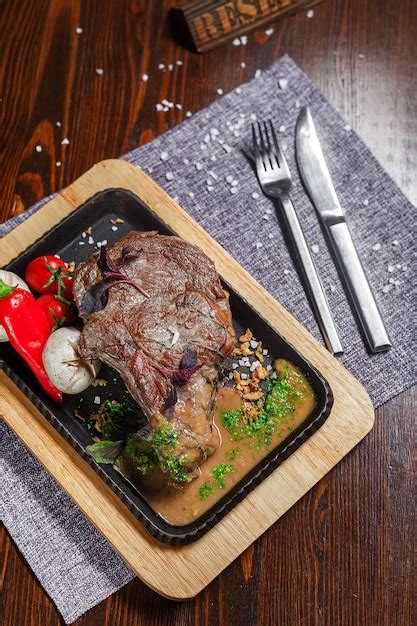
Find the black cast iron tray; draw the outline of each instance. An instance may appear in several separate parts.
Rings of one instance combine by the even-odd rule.
[[[289,435],[285,441],[274,449],[202,516],[185,526],[172,525],[154,511],[135,487],[110,465],[98,465],[85,451],[85,447],[92,442],[91,435],[81,421],[74,416],[74,410],[80,407],[81,395],[83,415],[95,409],[94,398],[99,394],[101,401],[108,397],[123,401],[127,394],[124,384],[114,371],[104,365],[99,376],[109,381],[105,388],[91,387],[78,396],[65,395],[62,406],[58,407],[44,393],[30,370],[8,343],[0,343],[0,366],[52,425],[96,472],[141,522],[151,535],[161,542],[173,545],[184,545],[195,541],[210,529],[321,426],[329,415],[333,402],[331,389],[322,375],[229,286],[225,283],[225,287],[230,293],[230,302],[234,324],[238,337],[247,327],[251,329],[257,339],[261,340],[272,356],[286,358],[299,366],[309,379],[316,396],[316,406],[309,418]],[[94,196],[37,241],[5,268],[23,277],[26,266],[35,257],[46,254],[58,254],[64,260],[78,263],[88,258],[96,248],[80,236],[87,227],[93,226],[94,241],[107,240],[110,245],[132,230],[156,230],[163,234],[176,234],[150,210],[143,201],[132,193],[122,189],[108,189]],[[111,230],[110,218],[121,217],[124,221],[116,232]]]

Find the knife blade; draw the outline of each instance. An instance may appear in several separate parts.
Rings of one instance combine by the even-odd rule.
[[[336,261],[345,283],[345,287],[355,309],[369,346],[372,352],[380,352],[391,348],[391,342],[357,252],[326,163],[319,139],[309,107],[303,107],[300,112],[296,127],[296,154],[298,166],[303,183],[325,229],[333,249]]]

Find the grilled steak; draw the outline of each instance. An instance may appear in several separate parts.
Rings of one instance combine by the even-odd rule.
[[[160,235],[156,232],[131,232],[117,243],[94,254],[77,268],[74,283],[74,297],[84,323],[80,343],[80,357],[90,359],[100,359],[118,371],[132,396],[140,406],[148,420],[152,431],[175,431],[175,441],[171,448],[174,452],[176,470],[180,465],[189,480],[197,472],[200,464],[218,444],[217,434],[213,428],[212,417],[216,391],[219,364],[232,351],[235,341],[227,293],[223,290],[214,265],[200,249],[176,237]],[[161,463],[162,468],[171,471],[170,463]]]

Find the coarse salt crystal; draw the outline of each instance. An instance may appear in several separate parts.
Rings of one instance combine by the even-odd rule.
[[[258,241],[255,244],[256,249],[259,249],[263,247],[263,246],[262,242]]]
[[[232,365],[232,369],[237,369],[239,366],[239,364],[237,363],[233,363]]]
[[[313,18],[314,14],[314,10],[310,9],[311,10],[308,10],[306,15],[309,19]]]
[[[369,200],[368,199],[364,199],[363,201],[363,205],[366,206],[370,205],[369,204]]]
[[[314,254],[317,254],[319,251],[319,246],[317,244],[313,244],[315,245],[312,245],[311,249]]]
[[[397,269],[401,269],[402,268],[402,264],[398,263],[397,262],[396,267]]]
[[[392,245],[395,246],[399,245],[399,242],[396,238],[394,241],[393,239]]]
[[[283,125],[281,125],[278,130],[281,133],[285,133],[286,131],[286,127]]]
[[[100,404],[101,400],[100,401],[100,396],[95,396],[94,401],[95,404]]]
[[[366,56],[362,53],[359,53],[358,56],[360,59],[364,59],[365,57]]]
[[[264,349],[263,348],[262,353],[264,356],[268,355],[268,349]]]
[[[107,239],[104,239],[101,243],[102,247],[103,246],[107,245],[108,241],[107,243]]]
[[[333,294],[336,290],[336,289],[335,285],[332,285],[330,286],[330,290]]]
[[[85,231],[83,231],[81,235],[83,237],[81,238],[86,238],[87,235]]]
[[[209,174],[214,180],[218,180],[218,175],[214,172],[210,170],[209,173]]]
[[[231,183],[233,180],[233,176],[231,175],[227,175],[225,179],[227,181],[225,182]]]
[[[257,192],[253,192],[252,194],[252,198],[256,200],[257,199],[259,198],[259,194]]]
[[[94,240],[92,236],[89,236],[88,239],[88,244],[92,245],[93,243],[94,245]]]
[[[242,45],[246,45],[248,40],[248,38],[245,34],[243,37],[242,35],[240,39],[242,44]]]
[[[57,127],[61,127],[61,122],[59,121],[57,121],[56,124]]]
[[[70,143],[69,139],[65,137],[61,142],[61,145],[68,145]]]
[[[344,127],[344,129],[346,132],[350,132],[352,130],[350,125],[346,124]]]
[[[265,30],[265,35],[269,37],[270,36],[273,34],[274,30],[273,28],[268,28],[270,29]]]
[[[279,77],[278,82],[280,89],[284,90],[287,88],[289,80],[285,78],[280,78]]]
[[[268,208],[265,210],[266,215],[267,214],[270,215],[272,214],[272,210]]]
[[[190,191],[189,194],[188,194],[191,199],[194,199],[195,195],[194,192]]]
[[[240,66],[242,67],[240,68],[246,68],[246,63],[245,62],[241,62]]]
[[[272,367],[269,363],[266,367],[267,370],[270,371],[272,370]]]
[[[189,165],[189,163],[190,163],[188,158],[185,158],[184,157],[183,162],[185,165]]]
[[[172,346],[176,344],[178,341],[180,335],[179,334],[178,330],[175,330],[172,338],[171,343]]]
[[[155,109],[158,111],[163,111],[163,105],[159,103],[158,102],[155,106]]]
[[[386,294],[393,288],[393,285],[391,284],[387,284],[382,287],[382,292]]]
[[[241,88],[239,87],[237,88],[235,89],[237,90],[235,90],[238,95],[242,94],[241,93]]]
[[[80,241],[79,240],[78,245],[82,246],[86,244],[85,243],[84,241]]]
[[[182,109],[182,105],[178,103],[175,105],[178,110],[181,110]]]
[[[37,145],[35,148],[36,152],[40,153],[41,151],[42,153],[42,147],[41,145]]]
[[[147,82],[149,78],[149,77],[146,73],[142,75],[142,80],[143,82]]]
[[[201,163],[197,162],[195,165],[195,166],[198,171],[202,170],[203,167]]]
[[[165,65],[162,63],[161,62],[158,66],[158,69],[163,70],[165,69]]]
[[[283,275],[289,275],[290,273],[291,272],[287,269],[284,269],[283,273],[285,274]]]
[[[218,136],[219,134],[219,132],[217,128],[214,128],[210,129],[210,134],[213,136]]]
[[[250,115],[250,119],[253,121],[256,121],[257,120],[257,116],[256,113],[251,113]]]
[[[172,71],[174,67],[173,64],[168,64],[168,70],[171,71]]]
[[[236,46],[240,46],[241,44],[241,42],[239,38],[235,38],[232,42],[233,45]]]
[[[97,242],[97,248],[99,248],[100,249],[102,245],[102,243],[101,242]]]
[[[100,76],[103,75],[104,71],[104,69],[102,68],[96,68],[95,70],[96,74]]]
[[[83,30],[81,27],[77,27],[75,30],[76,34],[78,35],[82,34]]]
[[[60,167],[62,163],[60,162],[62,161],[57,161],[56,163],[56,167]]]
[[[183,61],[181,60],[177,60],[176,63],[176,65],[181,66],[183,65]]]
[[[160,159],[163,161],[167,161],[169,157],[168,152],[166,151],[162,151],[160,155]]]
[[[381,244],[379,243],[377,243],[370,247],[374,251],[379,251],[381,248]]]
[[[204,139],[205,143],[209,143],[211,140],[210,134],[208,132],[204,137]]]
[[[186,117],[190,117],[192,116],[192,112],[191,111],[187,111],[186,113]]]
[[[259,342],[253,339],[251,340],[250,341],[250,345],[252,349],[256,348],[259,344]]]
[[[228,153],[230,153],[232,149],[229,145],[225,144],[223,144],[223,146],[224,150]]]
[[[214,187],[212,185],[208,185],[210,186],[207,186],[207,191],[211,192],[212,190],[213,192]]]
[[[259,69],[257,69],[254,76],[255,76],[256,79],[260,77],[262,73],[263,72]]]
[[[402,267],[402,271],[404,272],[408,271],[408,266],[404,265]]]
[[[119,229],[118,228],[116,225],[113,225],[111,228],[112,231],[115,232]]]
[[[237,193],[238,192],[238,188],[236,187],[231,187],[230,189],[230,193],[233,195]]]
[[[218,160],[217,159],[216,155],[212,154],[214,155],[211,155],[210,160],[214,162]]]
[[[172,172],[170,171],[166,173],[166,178],[168,181],[172,181],[174,178],[174,176]]]
[[[395,266],[393,265],[388,265],[388,268],[387,269],[389,273],[390,273],[394,272],[395,268]]]
[[[217,90],[217,94],[219,95],[223,95],[223,93],[224,93],[222,88],[218,88]]]
[[[234,179],[235,180],[232,180],[230,184],[232,188],[233,187],[239,186],[238,185],[238,180]]]
[[[243,372],[240,376],[242,380],[247,380],[248,378],[248,374]]]

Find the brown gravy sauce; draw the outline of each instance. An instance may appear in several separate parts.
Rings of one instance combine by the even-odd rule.
[[[192,483],[175,487],[168,484],[166,476],[160,471],[156,471],[150,476],[142,478],[140,482],[140,489],[151,507],[170,523],[177,525],[185,525],[193,521],[205,512],[226,493],[262,459],[306,419],[315,406],[315,396],[310,384],[298,368],[289,362],[281,360],[282,367],[286,367],[295,390],[302,392],[302,397],[294,401],[294,412],[282,422],[272,435],[270,445],[263,445],[260,449],[250,444],[251,436],[236,442],[221,421],[221,413],[242,407],[242,399],[240,393],[233,387],[219,387],[214,417],[214,426],[218,430],[221,442],[219,447],[204,463],[201,468],[201,473]],[[199,489],[205,483],[213,484],[212,470],[221,463],[233,465],[233,471],[224,477],[224,488],[216,487],[214,493],[203,499],[200,498]],[[239,448],[239,453],[232,461],[227,454]]]

